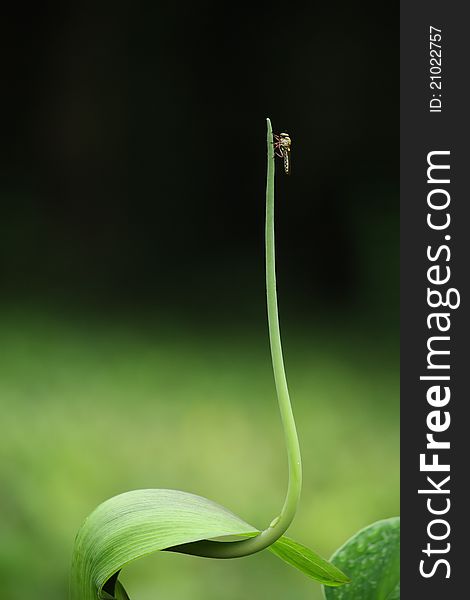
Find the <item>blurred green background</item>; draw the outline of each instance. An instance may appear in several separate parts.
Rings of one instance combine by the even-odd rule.
[[[104,318],[63,319],[53,315],[15,315],[14,327],[2,320],[1,385],[3,435],[0,440],[2,491],[1,579],[4,598],[19,599],[29,595],[52,599],[64,598],[73,537],[82,519],[102,500],[126,490],[149,487],[184,489],[216,500],[259,527],[266,526],[282,505],[286,482],[286,461],[271,372],[266,332],[221,325],[216,329],[184,323],[184,318],[171,324],[144,319],[137,325]],[[398,393],[397,360],[394,340],[365,338],[352,328],[335,331],[289,325],[284,327],[286,364],[303,453],[304,485],[301,507],[289,534],[327,557],[357,529],[373,521],[398,513]],[[258,597],[320,598],[320,587],[266,552],[248,559],[217,561],[163,554],[145,559],[125,570],[123,578],[132,598],[244,598],[248,592]]]
[[[366,3],[359,7],[343,1],[331,5],[270,3],[251,7],[211,2],[173,4],[116,2],[112,7],[63,3],[59,11],[38,5],[26,18],[21,8],[1,23],[4,127],[1,144],[0,221],[0,408],[2,416],[0,443],[0,594],[4,600],[65,599],[74,536],[83,519],[103,500],[126,490],[151,487],[175,488],[199,494],[223,504],[257,527],[265,527],[281,508],[286,486],[286,462],[270,364],[264,300],[263,232],[265,171],[265,117],[269,115],[277,132],[287,130],[293,138],[293,177],[277,176],[278,287],[285,359],[304,460],[304,488],[300,510],[289,534],[326,557],[359,528],[399,512],[398,361],[398,135],[396,10],[384,17]],[[161,554],[129,566],[122,578],[133,600],[170,599],[320,598],[321,588],[268,553],[230,562]]]

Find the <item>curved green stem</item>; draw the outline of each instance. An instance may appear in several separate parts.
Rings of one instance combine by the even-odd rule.
[[[267,122],[267,155],[266,220],[265,242],[266,246],[266,285],[268,321],[272,362],[279,407],[283,426],[288,459],[289,475],[287,494],[280,515],[274,519],[269,527],[253,538],[232,542],[221,542],[206,540],[173,547],[169,550],[213,558],[233,558],[245,556],[258,552],[268,547],[281,537],[290,525],[295,515],[300,495],[302,478],[300,448],[288,390],[283,360],[278,314],[275,266],[274,206],[274,177],[275,169],[273,139],[271,123],[268,117]]]

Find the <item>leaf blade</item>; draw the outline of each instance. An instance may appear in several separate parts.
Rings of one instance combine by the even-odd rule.
[[[400,596],[400,517],[395,517],[373,523],[355,534],[332,555],[331,562],[344,571],[351,579],[351,584],[342,588],[325,588],[324,593],[326,600],[372,600],[399,600]]]
[[[258,533],[256,529],[227,509],[216,503],[199,496],[174,490],[136,490],[115,496],[102,504],[87,518],[77,534],[72,563],[71,600],[96,600],[106,582],[125,565],[143,556],[172,546],[215,537],[253,533]]]
[[[328,586],[341,586],[346,583],[350,583],[350,579],[337,567],[308,548],[297,542],[287,537],[283,536],[269,548],[271,552],[312,579]]]

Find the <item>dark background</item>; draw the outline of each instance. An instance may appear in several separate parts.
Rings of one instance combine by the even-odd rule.
[[[341,313],[355,308],[396,323],[397,304],[398,176],[397,8],[379,15],[366,5],[306,3],[243,5],[211,2],[181,4],[169,3],[116,3],[111,7],[64,4],[57,13],[43,9],[5,19],[2,26],[3,57],[2,210],[0,237],[3,300],[110,307],[144,307],[229,312],[234,317],[257,318],[262,306],[262,244],[265,173],[265,116],[271,117],[275,131],[288,131],[293,139],[293,175],[288,179],[278,170],[278,226],[279,282],[285,302],[307,315],[315,304]]]

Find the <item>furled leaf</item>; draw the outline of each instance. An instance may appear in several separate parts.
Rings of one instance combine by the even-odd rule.
[[[77,534],[72,563],[71,600],[128,600],[127,594],[118,580],[119,571],[128,563],[153,552],[196,541],[231,536],[247,536],[259,533],[256,529],[225,508],[203,497],[175,490],[148,489],[128,492],[112,498],[103,503],[87,518]],[[347,580],[339,570],[307,549],[286,538],[282,538],[269,548],[275,554],[311,577],[327,585],[339,585]]]
[[[204,498],[174,490],[149,489],[128,492],[114,497],[101,504],[86,520],[79,531],[76,538],[72,565],[71,600],[96,600],[101,592],[105,583],[127,563],[158,550],[181,544],[208,538],[257,532],[254,528],[223,507]],[[107,593],[115,591],[107,589]]]
[[[399,600],[400,596],[400,520],[398,516],[390,519],[379,521],[358,532],[334,553],[330,560],[350,577],[351,581],[349,585],[339,588],[333,588],[329,587],[324,589],[326,600]]]

